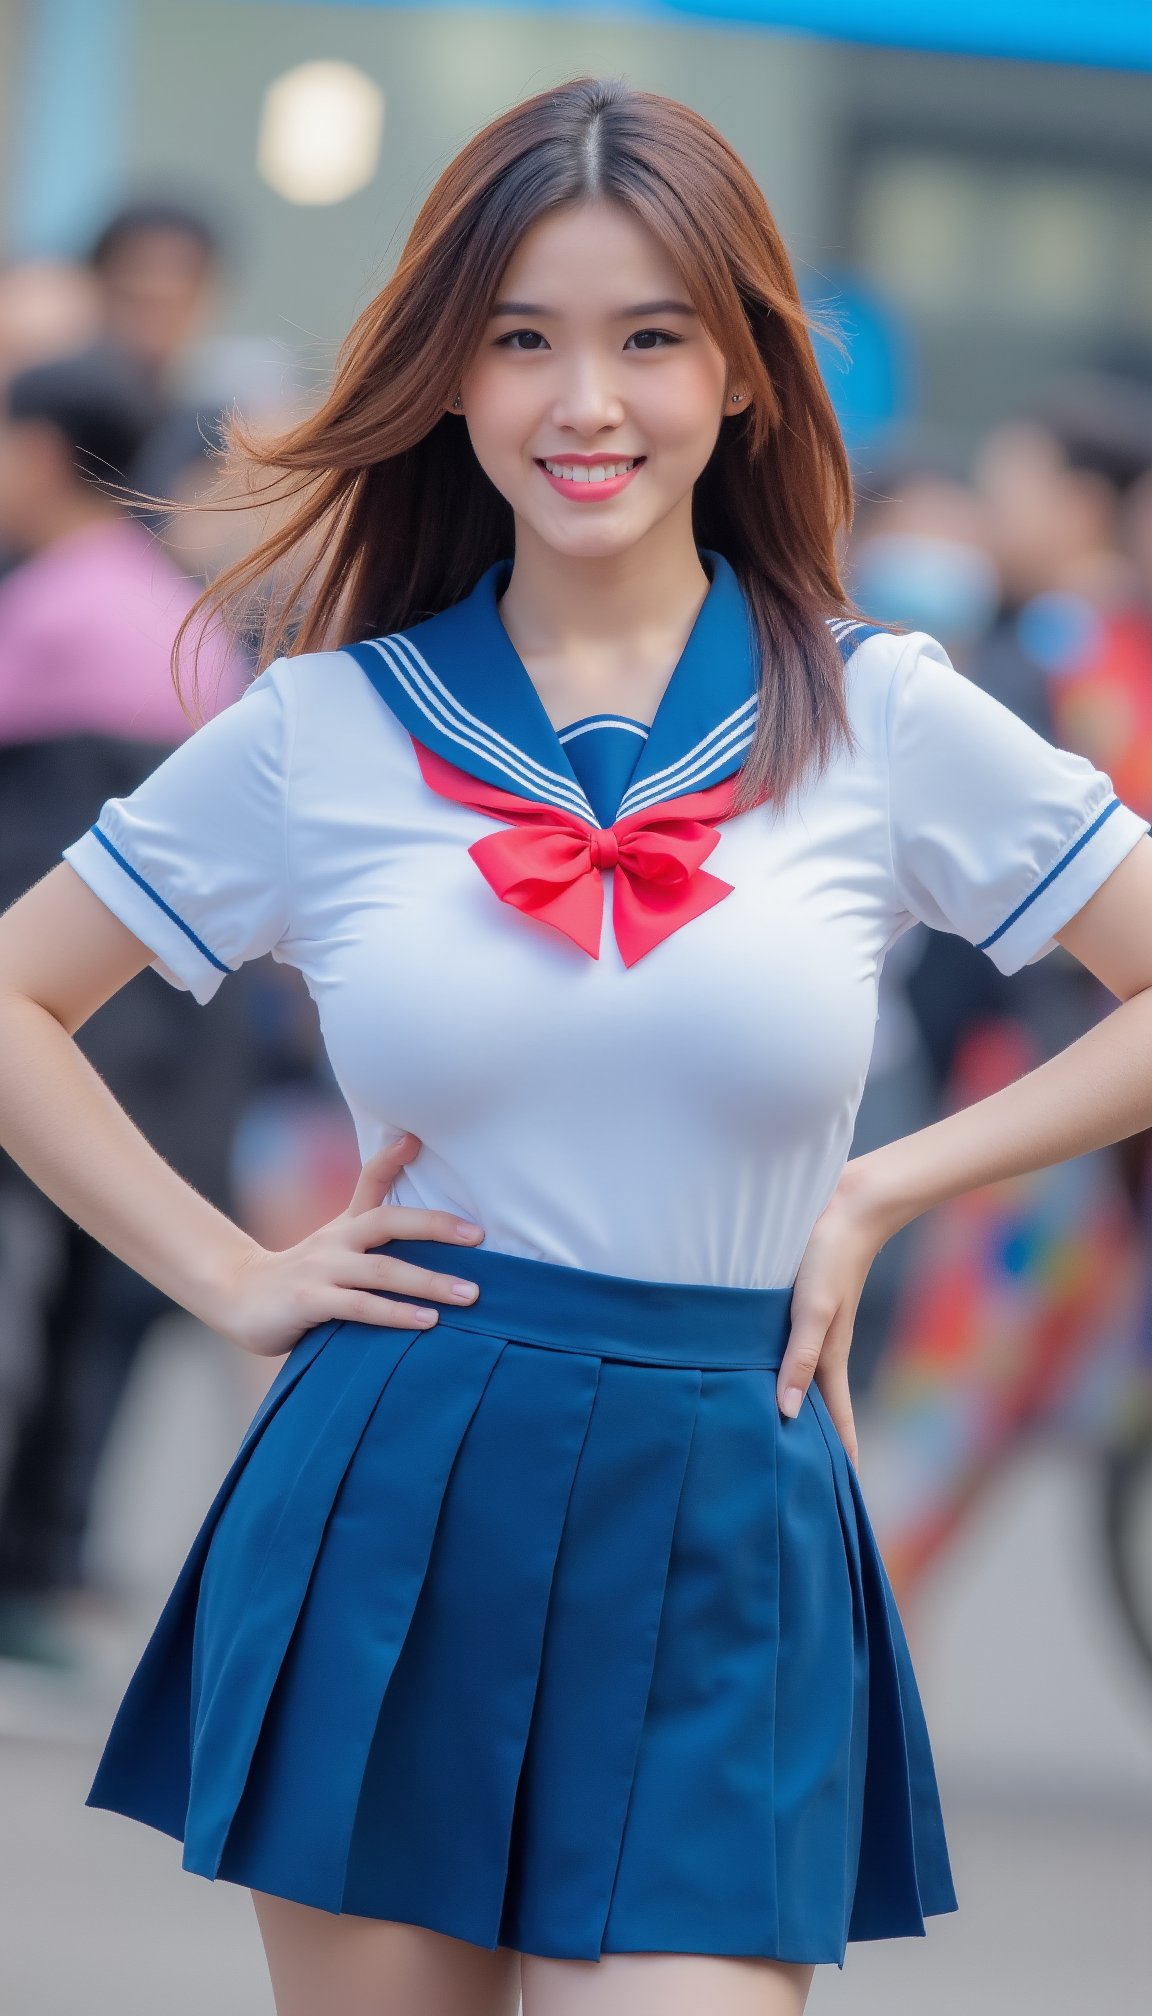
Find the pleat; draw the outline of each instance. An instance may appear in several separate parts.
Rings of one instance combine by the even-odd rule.
[[[651,1368],[606,1360],[603,1367],[559,1545],[540,1664],[539,1681],[517,1800],[500,1942],[539,1955],[596,1958],[600,1955],[652,1676],[673,1535],[700,1392],[700,1373],[692,1368]]]
[[[867,1756],[870,1677],[863,1588],[854,1537],[842,1517],[830,1470],[829,1448],[815,1406],[808,1397],[796,1418],[778,1417],[778,1522],[780,1541],[779,1661],[775,1727],[776,1839],[780,1882],[779,1958],[800,1960],[819,1956],[842,1963],[859,1847],[861,1806]]]
[[[298,1618],[340,1486],[381,1395],[415,1343],[428,1333],[346,1322],[333,1343],[311,1364],[306,1385],[297,1387],[294,1405],[282,1405],[254,1447],[242,1479],[223,1510],[203,1566],[192,1658],[192,1765],[183,1867],[210,1878],[216,1875],[276,1680]],[[480,1382],[490,1369],[484,1343],[471,1332],[462,1342]],[[465,1366],[461,1398],[468,1391]],[[453,1413],[457,1395],[445,1405]],[[418,1496],[423,1479],[413,1479]]]
[[[775,1370],[629,1360],[582,1327],[571,1344],[488,1332],[471,1312],[444,1312],[431,1332],[338,1322],[315,1326],[287,1357],[243,1435],[122,1700],[87,1799],[182,1838],[184,1867],[328,1909],[422,1924],[481,1945],[590,1961],[607,1952],[690,1951],[843,1962],[848,1941],[924,1933],[926,1915],[957,1909],[928,1734],[907,1642],[855,1471],[815,1383],[794,1421],[779,1415]]]
[[[124,1813],[179,1840],[184,1835],[190,1791],[191,1668],[198,1592],[203,1567],[216,1526],[263,1432],[304,1374],[343,1325],[336,1321],[313,1326],[286,1356],[249,1423],[236,1452],[208,1508],[118,1706],[85,1805]]]
[[[245,1702],[267,1696],[267,1706],[216,1873],[333,1911],[342,1910],[346,1867],[366,1763],[380,1708],[405,1641],[426,1575],[448,1477],[504,1346],[498,1337],[454,1329],[447,1314],[398,1363],[383,1385],[375,1379],[376,1397],[324,1517],[329,1480],[312,1479],[319,1537],[298,1616],[271,1684],[244,1690]],[[287,1539],[279,1568],[268,1565],[280,1583],[288,1570],[302,1581],[306,1563]],[[236,1649],[242,1624],[233,1613],[227,1624]]]
[[[647,1709],[636,1758],[633,1786],[603,1941],[605,1951],[649,1950],[775,1953],[778,1931],[773,1730],[778,1669],[776,1613],[779,1589],[774,1379],[764,1370],[703,1372],[693,1434],[677,1511]]]
[[[959,1908],[944,1833],[938,1787],[925,1716],[903,1625],[854,1471],[849,1475],[861,1537],[861,1555],[869,1613],[878,1623],[872,1634],[874,1677],[879,1670],[881,1685],[873,1678],[873,1693],[890,1706],[880,1735],[870,1731],[870,1753],[880,1785],[886,1782],[889,1798],[899,1798],[902,1828],[906,1823],[910,1840],[912,1877],[906,1893],[894,1897],[872,1881],[881,1866],[881,1844],[887,1837],[882,1797],[865,1804],[861,1870],[848,1937],[855,1939],[924,1934],[923,1917]]]
[[[863,1655],[868,1678],[865,1768],[850,1840],[856,1847],[844,1941],[926,1934],[925,1916],[958,1908],[944,1832],[937,1781],[926,1722],[904,1629],[856,1473],[821,1394],[813,1383],[808,1392],[832,1459],[837,1498],[843,1520],[846,1552],[858,1571],[863,1605]]]
[[[602,1364],[595,1354],[538,1349],[506,1343],[448,1478],[427,1577],[380,1711],[368,1756],[348,1858],[342,1908],[351,1912],[380,1911],[493,1948],[499,1943],[516,1794],[538,1682],[548,1607],[570,1494],[595,1399]]]

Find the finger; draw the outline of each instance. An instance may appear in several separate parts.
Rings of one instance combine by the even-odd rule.
[[[831,1321],[833,1312],[819,1305],[797,1307],[794,1299],[792,1307],[792,1325],[784,1356],[778,1373],[777,1388],[778,1404],[785,1415],[793,1418],[798,1414],[818,1364]]]
[[[330,1318],[368,1324],[380,1327],[395,1327],[403,1329],[428,1329],[439,1321],[439,1312],[377,1295],[368,1290],[332,1289],[326,1301]]]
[[[448,1273],[442,1273],[391,1257],[386,1250],[383,1254],[366,1256],[357,1262],[351,1273],[350,1285],[374,1287],[388,1294],[418,1295],[429,1299],[468,1303],[476,1300],[479,1292],[476,1282]]]
[[[379,1205],[389,1192],[400,1169],[418,1153],[422,1144],[414,1134],[408,1132],[378,1149],[363,1165],[348,1208],[351,1215],[358,1215]]]
[[[457,1244],[475,1245],[484,1236],[482,1227],[445,1211],[383,1204],[363,1213],[354,1228],[355,1242],[360,1249],[369,1251],[394,1239],[418,1239],[447,1241]]]

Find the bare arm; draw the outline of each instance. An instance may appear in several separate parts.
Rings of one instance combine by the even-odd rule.
[[[425,1323],[429,1312],[372,1294],[373,1287],[446,1299],[452,1279],[363,1250],[397,1235],[473,1242],[448,1214],[385,1206],[380,1200],[417,1144],[409,1137],[368,1164],[347,1213],[285,1253],[269,1253],[186,1182],[146,1140],[72,1037],[94,1012],[152,961],[152,952],[100,901],[68,863],[62,861],[0,917],[0,1146],[65,1213],[136,1271],[206,1323],[251,1351],[271,1355],[286,1351],[311,1323],[336,1318],[406,1326]]]
[[[1000,1091],[899,1140],[847,1163],[843,1191],[873,1218],[882,1241],[914,1217],[957,1194],[1001,1179],[1032,1172],[1115,1142],[1152,1125],[1152,837],[1142,838],[1057,937],[1122,1003],[1072,1044]]]
[[[176,1174],[138,1129],[71,1037],[100,1006],[150,963],[152,952],[104,906],[67,864],[62,862],[0,918],[0,1141],[10,1155],[59,1207],[131,1267],[204,1320],[215,1321],[215,1285],[252,1256],[256,1243]]]
[[[1152,1127],[1152,838],[1144,835],[1058,935],[1059,941],[1120,1000],[1120,1005],[1072,1044],[1013,1083],[953,1114],[848,1162],[832,1197],[814,1226],[795,1282],[790,1341],[776,1379],[782,1411],[795,1415],[813,1377],[854,1463],[857,1449],[847,1369],[856,1309],[873,1258],[892,1233],[928,1209],[970,1189],[1053,1165]],[[791,1388],[795,1404],[783,1405]]]

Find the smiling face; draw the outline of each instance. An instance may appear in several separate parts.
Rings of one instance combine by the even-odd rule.
[[[621,206],[598,201],[550,213],[526,231],[503,274],[492,314],[461,381],[461,408],[478,461],[515,513],[518,545],[526,529],[554,550],[572,557],[618,554],[679,513],[690,538],[692,487],[711,456],[724,413],[746,411],[747,402],[727,403],[727,363],[694,311],[682,277],[657,240]],[[579,467],[578,480],[548,471]]]

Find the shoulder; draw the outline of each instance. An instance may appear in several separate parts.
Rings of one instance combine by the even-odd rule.
[[[1013,708],[965,670],[955,665],[942,641],[930,633],[915,629],[897,634],[875,632],[847,659],[844,691],[855,730],[895,765],[915,751],[925,756],[933,750],[945,758],[950,747],[987,751],[1010,764],[1026,746],[1034,752],[1044,738]]]
[[[892,632],[870,626],[834,627],[844,659],[845,699],[860,755],[870,751],[878,761],[887,762],[894,722],[906,707],[927,705],[940,690],[938,682],[967,685],[971,683],[954,666],[943,644],[931,634],[919,630]]]
[[[273,661],[245,690],[238,705],[266,689],[283,714],[288,740],[288,756],[297,779],[329,783],[338,768],[349,780],[364,770],[379,778],[390,763],[413,764],[410,736],[385,702],[350,649],[335,648],[284,656]]]
[[[944,667],[959,677],[943,644],[931,634],[918,630],[892,632],[868,625],[853,625],[839,630],[832,626],[845,660],[846,681],[851,688],[861,688],[870,693],[881,692],[887,700],[909,665],[923,659]]]

